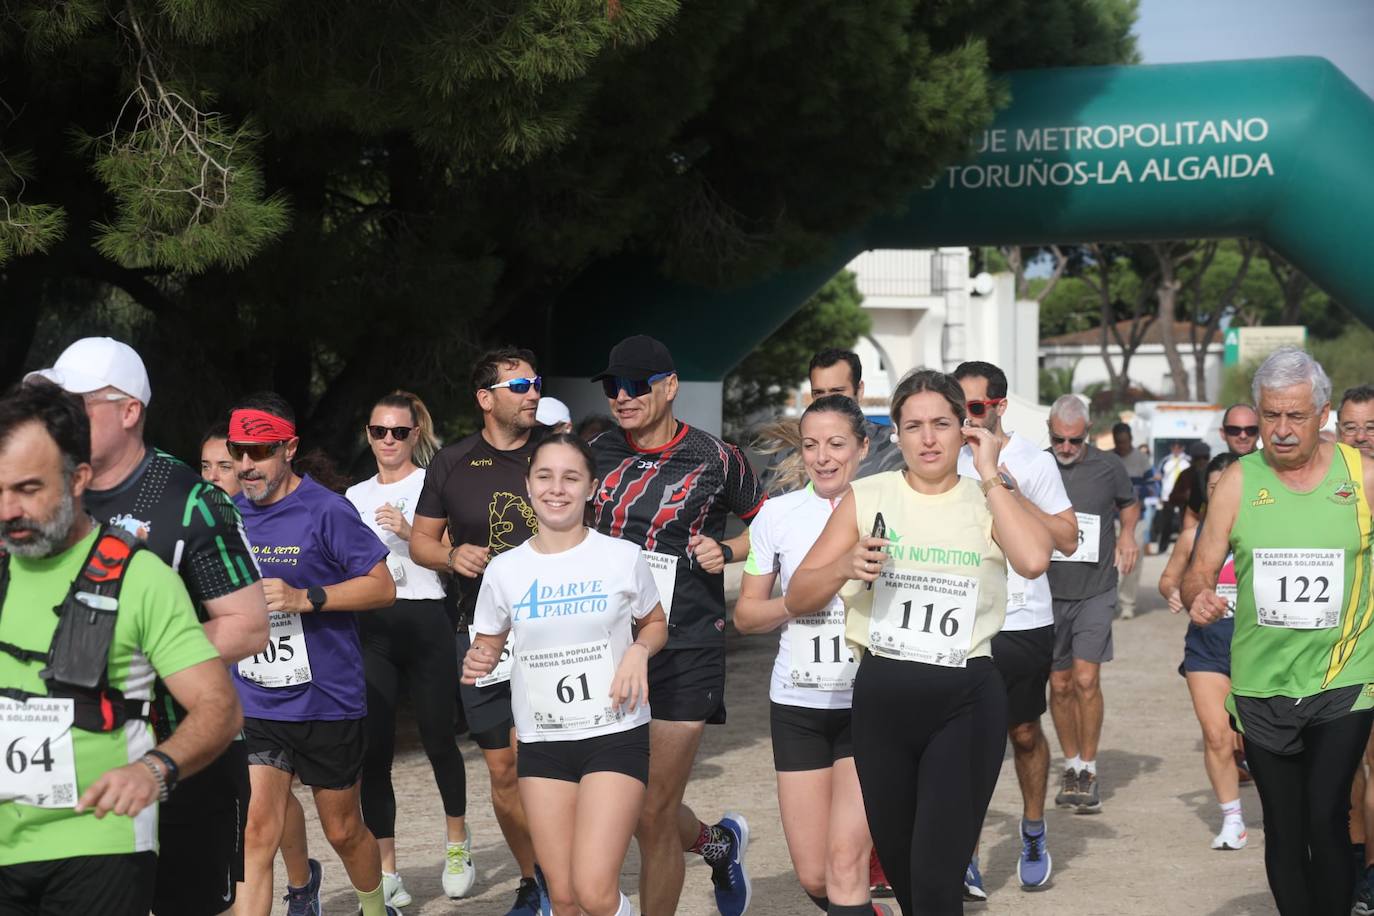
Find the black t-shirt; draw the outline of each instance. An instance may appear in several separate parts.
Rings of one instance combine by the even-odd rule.
[[[490,548],[492,557],[521,544],[538,532],[538,523],[528,500],[526,476],[535,441],[533,436],[521,447],[507,451],[496,449],[479,432],[438,451],[427,469],[424,485],[416,505],[415,515],[446,520],[452,545],[473,544]],[[470,624],[482,578],[472,579],[455,574],[449,589],[456,589],[459,614],[464,623]]]
[[[690,537],[699,534],[718,540],[723,539],[727,514],[732,513],[748,522],[764,503],[765,492],[740,450],[703,431],[681,423],[672,441],[657,449],[639,449],[621,429],[609,430],[591,442],[602,487],[596,498],[596,529],[605,535],[628,539],[648,551],[679,557],[669,615],[669,649],[722,646],[724,627],[723,573],[708,574],[686,554]]]

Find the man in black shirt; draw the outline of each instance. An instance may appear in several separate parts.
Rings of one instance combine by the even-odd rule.
[[[83,398],[91,425],[93,479],[84,496],[85,509],[99,522],[117,525],[137,535],[184,580],[206,634],[227,665],[263,650],[268,638],[267,609],[259,574],[232,501],[216,487],[203,481],[189,466],[143,442],[145,411],[152,395],[144,363],[132,347],[110,338],[84,338],[70,345],[51,368],[28,374],[26,380],[40,376]],[[224,912],[234,904],[237,882],[243,878],[243,837],[249,798],[246,754],[241,740],[236,740],[211,766],[183,782],[160,809],[158,872],[153,912],[163,916],[194,916]],[[155,688],[157,738],[166,740],[185,713],[159,681]]]
[[[639,543],[653,572],[669,627],[669,643],[649,663],[651,759],[648,787],[637,835],[641,855],[640,904],[645,913],[674,913],[684,881],[683,850],[699,853],[711,865],[718,909],[725,916],[739,916],[749,905],[749,884],[742,864],[749,831],[743,818],[728,812],[717,825],[704,824],[681,802],[706,723],[725,722],[724,565],[748,553],[748,533],[724,540],[726,516],[732,513],[747,522],[760,508],[766,495],[743,455],[734,446],[674,418],[672,406],[679,385],[671,355],[662,343],[643,335],[628,338],[612,348],[609,367],[598,376],[620,428],[606,431],[591,442],[601,486],[596,498],[596,527],[601,533]]]
[[[472,384],[483,418],[483,429],[439,451],[430,463],[415,513],[410,544],[411,559],[421,566],[454,576],[450,589],[457,591],[460,622],[456,648],[460,665],[470,643],[470,628],[484,569],[492,557],[523,543],[537,532],[537,521],[528,500],[526,473],[535,442],[531,434],[539,426],[536,416],[542,382],[534,370],[535,355],[526,349],[505,348],[484,354],[473,367]],[[535,880],[534,848],[518,791],[508,664],[492,673],[500,678],[481,686],[461,686],[460,693],[471,735],[481,749],[490,774],[493,808],[509,848],[518,863],[522,878],[515,905],[506,916],[539,912],[541,892]]]

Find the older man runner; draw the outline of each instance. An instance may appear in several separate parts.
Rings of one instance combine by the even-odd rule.
[[[95,916],[144,916],[154,900],[159,804],[175,796],[179,782],[216,761],[240,727],[241,712],[225,667],[196,619],[193,603],[177,575],[123,528],[95,524],[82,504],[92,472],[90,427],[80,401],[47,382],[37,382],[0,399],[0,745],[6,749],[4,778],[0,782],[0,911],[15,914],[80,913]],[[176,732],[157,744],[152,727],[155,680],[183,714]],[[222,872],[216,884],[217,892],[233,897]]]
[[[1216,592],[1217,576],[1228,553],[1234,551],[1237,593],[1231,649],[1233,725],[1244,734],[1250,767],[1263,804],[1266,867],[1271,891],[1281,914],[1345,915],[1351,906],[1350,845],[1346,827],[1351,781],[1374,720],[1374,643],[1368,630],[1374,609],[1371,599],[1371,505],[1374,501],[1374,465],[1349,445],[1322,442],[1320,434],[1330,411],[1331,383],[1320,365],[1304,351],[1282,346],[1268,357],[1253,378],[1264,448],[1240,460],[1224,474],[1209,502],[1208,516],[1182,584],[1182,598],[1196,624],[1207,625],[1225,616],[1229,603]]]
[[[96,520],[123,528],[143,540],[158,557],[182,577],[208,637],[228,665],[262,650],[268,639],[267,611],[258,571],[244,537],[238,511],[225,493],[204,481],[191,468],[163,451],[146,446],[143,435],[151,390],[143,360],[130,346],[107,337],[79,339],[65,350],[51,368],[28,374],[26,381],[43,377],[82,397],[90,424],[93,476],[83,502]],[[243,871],[243,842],[250,794],[246,753],[243,741],[234,741],[220,758],[184,784],[161,810],[157,889],[152,908],[160,916],[211,916],[231,908]],[[157,685],[157,734],[163,741],[176,730],[184,711]]]
[[[1112,626],[1116,606],[1118,573],[1127,575],[1138,561],[1138,549],[1134,534],[1141,508],[1123,463],[1113,454],[1099,450],[1089,442],[1088,406],[1076,395],[1065,395],[1052,404],[1049,422],[1051,447],[1078,520],[1078,548],[1070,556],[1056,552],[1048,574],[1055,617],[1055,654],[1050,678],[1052,716],[1066,761],[1056,805],[1075,809],[1079,813],[1096,813],[1101,807],[1096,758],[1105,715],[1100,683],[1100,665],[1113,659]]]

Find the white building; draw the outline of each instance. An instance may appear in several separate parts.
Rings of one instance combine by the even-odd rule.
[[[1072,369],[1072,391],[1083,392],[1094,384],[1108,385],[1110,377],[1101,352],[1101,328],[1093,329],[1047,338],[1040,343],[1041,366],[1048,369],[1061,368]],[[1158,399],[1177,400],[1182,398],[1174,389],[1161,337],[1162,325],[1156,320],[1147,329],[1141,344],[1132,356],[1128,373],[1132,387],[1139,388]],[[1217,399],[1222,380],[1224,348],[1221,332],[1217,332],[1203,351],[1207,390],[1200,395],[1191,391],[1196,379],[1196,362],[1191,341],[1192,325],[1188,322],[1176,322],[1174,331],[1183,364],[1189,374],[1190,394],[1198,399],[1213,402]],[[1122,363],[1120,346],[1113,342],[1108,345],[1108,355],[1119,373]],[[1117,323],[1117,329],[1123,339],[1129,339],[1131,324],[1130,320]]]

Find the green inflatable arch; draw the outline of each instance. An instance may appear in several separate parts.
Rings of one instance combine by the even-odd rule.
[[[871,248],[922,248],[950,245],[1038,244],[1246,236],[1264,240],[1367,323],[1374,323],[1374,281],[1368,273],[1374,252],[1374,101],[1324,58],[1286,58],[1212,63],[1061,69],[1010,73],[1012,102],[979,139],[972,160],[947,169],[913,197],[903,217],[880,220],[837,240],[826,260],[735,290],[708,290],[669,283],[642,265],[616,262],[570,290],[557,309],[551,348],[556,375],[584,377],[602,369],[608,345],[606,330],[652,333],[671,343],[682,377],[689,380],[718,381],[854,255]]]

